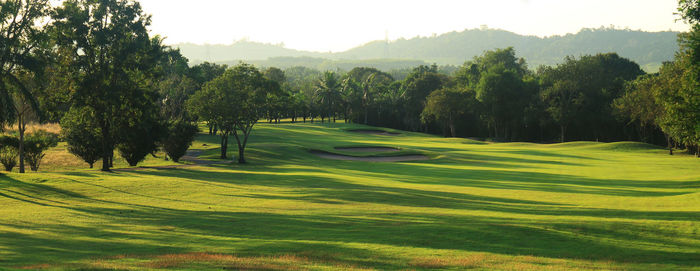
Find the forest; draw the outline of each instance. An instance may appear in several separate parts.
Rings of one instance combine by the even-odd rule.
[[[452,32],[425,37],[401,38],[394,40],[378,40],[341,52],[310,52],[284,48],[282,44],[267,44],[244,40],[240,40],[230,45],[197,44],[181,43],[172,46],[181,49],[182,54],[188,58],[192,64],[199,64],[205,61],[233,65],[240,61],[268,67],[289,68],[295,66],[301,66],[323,70],[340,68],[347,71],[356,67],[367,66],[387,71],[434,63],[440,66],[458,66],[489,49],[515,47],[519,56],[527,59],[530,66],[535,68],[541,65],[557,65],[567,56],[578,56],[603,52],[615,52],[638,63],[646,72],[657,72],[662,62],[671,60],[678,49],[677,36],[680,32],[649,32],[619,28],[615,26],[605,26],[581,29],[578,33],[559,36],[542,37],[521,35],[503,30],[493,29],[484,26],[478,29],[469,29],[459,32]]]
[[[262,68],[244,63],[227,66],[207,62],[192,66],[179,50],[165,45],[162,37],[149,35],[150,16],[144,13],[138,2],[123,0],[92,1],[69,0],[54,8],[48,0],[2,1],[0,19],[0,125],[17,125],[18,134],[0,137],[3,164],[10,170],[18,158],[21,172],[27,159],[34,170],[39,165],[43,151],[59,140],[68,142],[70,151],[90,165],[101,159],[103,170],[109,170],[116,151],[133,166],[158,149],[164,149],[174,161],[181,157],[197,133],[196,123],[206,122],[210,134],[220,135],[222,145],[221,158],[225,158],[229,138],[233,137],[239,150],[238,161],[245,164],[245,144],[256,122],[348,122],[444,135],[504,142],[523,141],[547,143],[573,141],[640,141],[669,147],[671,154],[675,148],[700,155],[700,19],[697,2],[680,1],[684,20],[693,26],[693,31],[679,35],[679,49],[673,61],[664,63],[658,73],[646,74],[637,63],[611,52],[565,57],[559,65],[531,67],[514,47],[491,49],[457,67],[447,69],[432,65],[420,65],[403,72],[388,73],[369,67],[325,71],[302,67],[279,68],[271,67]],[[47,133],[25,134],[25,126],[31,122],[61,123],[61,135]]]

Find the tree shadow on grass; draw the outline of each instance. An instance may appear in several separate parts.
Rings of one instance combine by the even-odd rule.
[[[522,200],[488,196],[482,196],[463,193],[434,191],[421,189],[368,185],[344,181],[323,170],[275,169],[266,170],[257,169],[253,171],[241,170],[233,172],[221,171],[203,171],[184,169],[145,171],[137,174],[170,178],[182,178],[182,181],[193,182],[204,185],[222,186],[231,185],[243,186],[248,185],[301,189],[302,192],[287,196],[258,194],[231,194],[227,196],[242,198],[248,197],[266,199],[281,199],[305,201],[312,203],[328,203],[349,202],[372,203],[412,207],[494,211],[521,214],[560,216],[576,216],[602,218],[616,218],[682,221],[700,221],[700,212],[684,211],[668,212],[638,211],[604,208],[587,208],[542,201]],[[227,195],[218,191],[217,195]]]
[[[114,219],[115,225],[76,226],[70,225],[33,226],[4,224],[5,227],[27,228],[46,233],[44,237],[40,234],[0,233],[0,245],[11,251],[10,262],[31,262],[36,255],[50,261],[74,260],[109,255],[182,253],[207,247],[218,248],[224,252],[231,251],[245,255],[264,255],[305,253],[347,264],[379,267],[383,269],[402,269],[409,260],[376,254],[376,248],[356,249],[342,244],[359,244],[486,252],[510,255],[529,255],[553,258],[599,260],[632,263],[658,263],[696,266],[698,262],[697,253],[659,249],[671,246],[699,250],[698,244],[669,240],[674,233],[657,231],[654,236],[630,234],[624,223],[560,223],[544,225],[525,220],[474,216],[441,216],[426,214],[389,214],[366,217],[351,217],[327,215],[293,215],[266,213],[182,210],[165,208],[122,209],[89,207],[71,207],[75,211]],[[645,226],[633,230],[648,231]],[[113,217],[115,213],[126,213],[118,217]]]
[[[509,255],[529,255],[554,258],[599,260],[632,263],[657,263],[698,266],[697,254],[686,251],[700,251],[700,244],[677,238],[678,232],[640,223],[602,220],[579,222],[572,219],[559,221],[470,215],[436,215],[427,210],[406,213],[380,212],[352,215],[314,214],[295,214],[201,210],[188,210],[132,204],[92,199],[70,191],[57,192],[56,188],[45,185],[26,184],[9,179],[18,185],[32,187],[34,193],[49,200],[68,197],[80,203],[61,206],[74,213],[99,219],[79,225],[1,223],[3,227],[14,229],[0,232],[0,245],[7,254],[5,263],[66,262],[88,258],[132,254],[152,255],[206,250],[224,253],[239,253],[251,255],[290,253],[305,253],[343,263],[361,266],[377,266],[382,269],[404,269],[408,260],[385,255],[374,256],[378,250],[371,245],[487,252]],[[253,185],[293,188],[299,192],[293,195],[229,194],[233,203],[237,198],[284,199],[317,203],[321,200],[334,199],[343,203],[362,202],[413,207],[495,211],[502,213],[562,216],[586,216],[602,218],[648,219],[698,221],[700,212],[638,212],[619,210],[582,208],[537,201],[529,201],[455,193],[355,184],[329,177],[309,176],[302,173],[283,176],[255,173],[262,178],[252,178],[250,173],[211,172],[186,169],[140,171],[134,175],[191,178],[204,186],[208,183],[220,184]],[[345,244],[367,244],[367,249],[353,248]],[[94,206],[109,203],[112,207]],[[28,234],[21,230],[30,230],[36,233]]]

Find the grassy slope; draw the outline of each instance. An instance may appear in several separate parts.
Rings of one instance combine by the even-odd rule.
[[[0,176],[0,268],[186,268],[311,269],[428,269],[432,268],[529,269],[691,269],[700,266],[700,160],[687,156],[666,156],[662,150],[635,143],[602,144],[587,142],[549,145],[523,143],[487,144],[464,139],[447,139],[417,134],[390,136],[356,134],[341,130],[348,125],[283,124],[257,126],[247,153],[250,164],[147,170],[106,174],[92,170]],[[332,151],[334,146],[399,146],[403,152],[428,154],[434,160],[408,163],[378,163],[324,160],[307,153],[308,148]],[[204,156],[217,157],[218,138],[202,135],[192,148],[208,150]]]

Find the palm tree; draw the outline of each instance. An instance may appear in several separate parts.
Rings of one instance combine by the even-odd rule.
[[[325,110],[330,122],[332,115],[334,115],[336,105],[339,104],[342,99],[342,96],[340,90],[341,84],[334,72],[328,71],[323,74],[317,85],[314,95],[318,102],[325,107]],[[323,122],[323,116],[322,119]]]
[[[17,1],[3,1],[0,5],[0,130],[5,124],[14,122],[17,117],[14,103],[13,92],[27,100],[34,109],[38,108],[36,101],[23,83],[17,76],[19,70],[37,70],[41,69],[39,58],[42,54],[39,44],[45,35],[37,21],[49,12],[49,0],[19,0]]]
[[[376,73],[371,73],[367,78],[362,84],[362,103],[364,110],[364,124],[367,125],[368,123],[368,112],[369,106],[373,99],[372,94],[375,84]]]

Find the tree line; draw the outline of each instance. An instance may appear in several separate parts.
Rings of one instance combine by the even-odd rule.
[[[19,159],[20,172],[24,171],[25,155],[41,157],[41,151],[56,144],[52,136],[44,134],[25,136],[26,123],[30,121],[61,122],[61,138],[68,143],[68,150],[91,165],[101,160],[102,170],[109,171],[117,151],[132,167],[161,148],[175,161],[183,156],[198,131],[197,123],[206,123],[210,133],[221,136],[221,159],[227,159],[228,140],[232,135],[238,148],[238,162],[245,163],[245,148],[254,125],[260,120],[278,123],[285,118],[295,122],[350,122],[461,137],[487,138],[500,141],[560,142],[576,140],[606,141],[635,140],[681,148],[700,154],[699,33],[698,0],[679,0],[679,11],[693,30],[680,37],[680,51],[655,74],[645,74],[637,64],[614,53],[566,57],[560,65],[529,68],[525,59],[518,58],[513,47],[487,51],[458,67],[418,66],[406,72],[386,72],[370,67],[353,68],[349,71],[321,71],[302,67],[261,69],[242,63],[230,67],[206,62],[190,67],[186,58],[177,50],[164,45],[162,37],[149,35],[150,16],[144,13],[138,2],[126,0],[68,0],[53,8],[48,0],[12,0],[0,2],[0,127],[17,122],[18,138],[0,138],[1,162]]]
[[[243,150],[253,126],[261,116],[261,106],[274,98],[278,85],[265,77],[254,67],[242,64],[227,70],[226,67],[207,63],[191,67],[179,51],[163,44],[163,38],[149,35],[150,16],[144,13],[138,2],[125,0],[92,1],[88,0],[68,0],[53,8],[48,0],[10,0],[0,2],[0,128],[10,124],[18,124],[18,135],[0,136],[0,160],[9,172],[19,162],[19,172],[25,172],[24,161],[29,160],[32,170],[38,170],[37,156],[43,157],[43,150],[56,145],[57,137],[41,131],[25,136],[26,126],[29,121],[48,122],[59,122],[61,126],[61,139],[67,142],[69,151],[91,165],[100,160],[104,171],[110,171],[117,153],[133,167],[160,149],[164,150],[169,158],[176,161],[185,154],[199,130],[197,124],[201,119],[215,124],[224,135],[232,134],[238,139],[240,149],[239,162],[245,162]],[[206,100],[203,106],[216,105],[216,108],[202,109],[196,102],[196,96]]]

